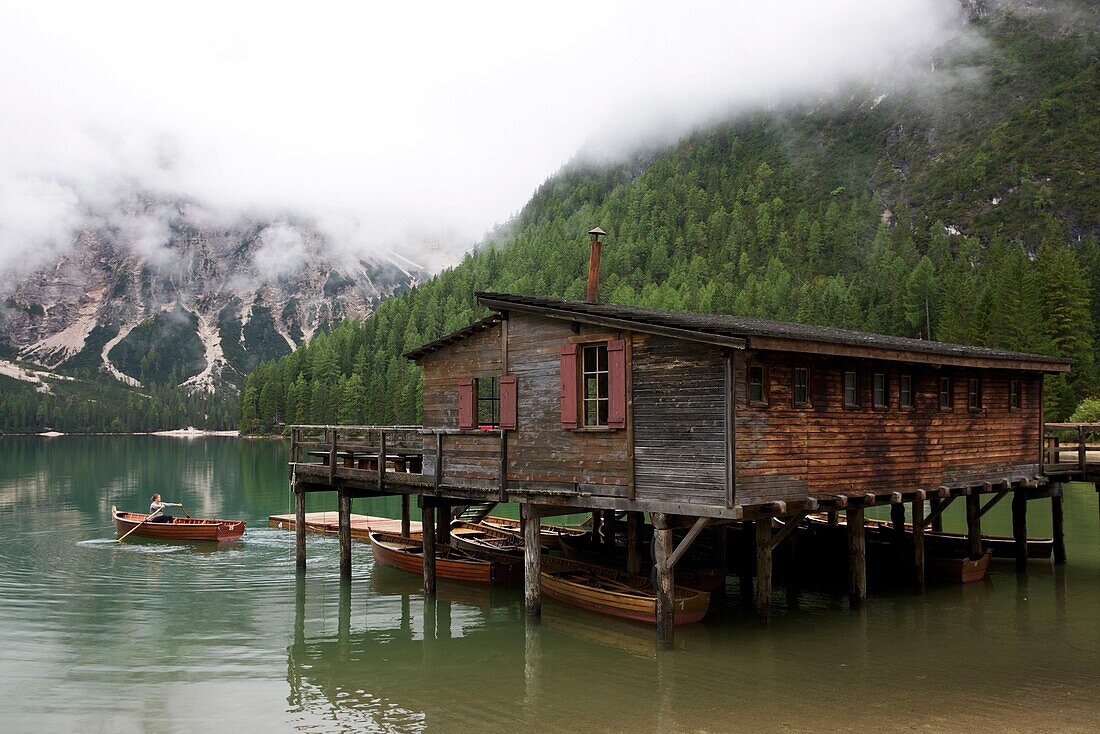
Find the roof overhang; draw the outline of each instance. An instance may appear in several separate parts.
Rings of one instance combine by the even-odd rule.
[[[478,296],[478,302],[489,309],[500,312],[512,312],[529,313],[570,322],[590,324],[604,327],[664,336],[733,349],[744,350],[747,345],[746,339],[741,337],[683,329],[639,322],[634,320],[597,315],[499,300],[484,296]]]
[[[462,340],[493,327],[501,321],[501,316],[496,313],[475,322],[471,325],[409,351],[403,354],[405,358],[416,361],[455,342]]]

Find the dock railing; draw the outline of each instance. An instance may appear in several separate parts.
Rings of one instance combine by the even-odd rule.
[[[1043,463],[1045,467],[1058,468],[1072,466],[1081,471],[1085,471],[1091,463],[1100,465],[1100,423],[1046,423],[1044,427],[1043,450]]]
[[[495,470],[483,473],[473,481],[483,488],[487,482],[503,494],[507,491],[508,431],[501,429],[427,429],[418,425],[376,426],[346,425],[291,425],[291,464],[319,464],[328,468],[327,479],[330,484],[335,482],[338,466],[357,475],[372,474],[376,476],[378,487],[382,489],[389,473],[394,481],[412,482],[416,474],[424,478],[415,484],[426,485],[438,491],[444,483],[444,459],[447,437],[472,437],[496,443],[497,455],[492,460]],[[471,478],[460,474],[451,483],[471,483]],[[425,461],[431,459],[430,472],[425,472]]]

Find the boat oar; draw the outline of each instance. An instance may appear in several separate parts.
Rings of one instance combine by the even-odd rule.
[[[191,516],[184,506],[183,507],[182,503],[178,503],[178,505],[184,513],[186,517],[191,518]]]
[[[122,537],[118,538],[116,542],[121,542],[139,527],[147,522],[162,511],[163,508],[157,510],[149,515],[136,525],[124,534]]]

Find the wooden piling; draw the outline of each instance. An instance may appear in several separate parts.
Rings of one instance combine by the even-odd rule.
[[[849,599],[851,608],[860,608],[866,600],[867,588],[864,512],[863,506],[850,506],[846,511],[846,518],[848,534],[849,565],[850,571]]]
[[[401,494],[401,536],[404,538],[408,538],[410,534],[410,528],[411,524],[410,517],[410,498],[408,494]]]
[[[433,596],[436,592],[436,537],[434,521],[435,517],[434,507],[424,502],[421,515],[423,551],[423,581],[425,594]]]
[[[344,579],[350,579],[352,574],[351,524],[351,498],[349,493],[341,488],[338,492],[338,537],[340,552],[340,576]]]
[[[306,521],[305,492],[300,488],[295,486],[295,531],[296,553],[296,570],[299,572],[305,572],[306,568]]]
[[[896,502],[891,504],[891,511],[890,511],[892,527],[894,532],[893,538],[896,543],[903,540],[905,536],[905,505],[901,502]]]
[[[531,505],[525,503],[520,505],[522,522],[524,557],[524,606],[526,615],[530,617],[538,617],[541,613],[541,577],[540,516]]]
[[[627,514],[627,573],[634,575],[641,573],[642,565],[642,540],[641,535],[642,513],[632,511]]]
[[[980,496],[977,492],[973,492],[966,496],[966,508],[967,530],[969,545],[969,553],[972,558],[978,558],[982,553],[980,511]]]
[[[1051,494],[1051,507],[1052,529],[1054,564],[1061,565],[1066,564],[1066,555],[1064,530],[1063,484],[1056,484]]]
[[[437,546],[449,545],[450,537],[450,528],[452,517],[451,506],[449,502],[441,501],[436,506],[435,530],[436,532],[436,542]]]
[[[925,538],[924,515],[924,500],[918,497],[913,500],[912,511],[914,558],[914,583],[917,590],[923,591],[925,587]]]
[[[772,589],[772,543],[773,533],[770,519],[762,519],[755,522],[756,572],[755,607],[758,617],[766,622],[770,613]]]
[[[1027,525],[1026,521],[1027,503],[1026,488],[1019,488],[1013,491],[1012,510],[1012,520],[1016,565],[1016,571],[1022,571],[1026,569],[1028,556],[1027,547]]]
[[[664,646],[671,646],[674,641],[674,572],[668,561],[673,549],[673,534],[668,525],[667,516],[662,513],[651,513],[654,526],[654,550],[656,577],[656,598],[655,611],[658,643]]]

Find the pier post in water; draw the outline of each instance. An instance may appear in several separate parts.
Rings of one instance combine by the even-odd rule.
[[[849,594],[850,606],[854,608],[860,608],[866,600],[867,591],[864,510],[863,506],[849,506],[846,512],[846,517],[848,536],[849,564],[850,576]]]
[[[942,514],[938,512],[941,506],[941,500],[937,495],[929,499],[930,505],[930,512],[934,517],[931,524],[931,530],[938,533],[943,531]]]
[[[296,570],[301,573],[306,571],[306,526],[305,493],[297,484],[294,488],[295,498],[295,535],[296,557]]]
[[[351,497],[346,489],[339,489],[338,494],[338,538],[340,550],[340,576],[344,579],[350,579],[352,574],[351,524]]]
[[[524,604],[525,614],[530,617],[538,617],[541,613],[541,574],[540,515],[532,505],[524,503],[520,505],[522,525],[524,556]]]
[[[665,513],[652,513],[651,518],[654,525],[654,556],[656,575],[656,585],[655,590],[656,598],[655,609],[658,643],[662,646],[671,646],[674,641],[674,583],[673,568],[668,562],[673,550],[673,535]]]
[[[913,500],[912,512],[914,559],[914,585],[917,590],[923,591],[925,587],[925,556],[924,497],[923,493],[919,493]]]
[[[434,507],[425,498],[421,497],[422,515],[423,573],[424,591],[426,595],[434,595],[436,591],[436,538],[434,522]]]
[[[410,520],[410,498],[408,494],[401,494],[401,536],[404,538],[408,538],[410,534],[411,521]]]
[[[756,520],[755,527],[756,573],[755,606],[758,617],[766,622],[770,613],[772,590],[772,570],[773,564],[772,541],[773,537],[772,522],[770,518]]]
[[[1063,566],[1066,562],[1066,555],[1064,529],[1064,510],[1063,497],[1064,485],[1060,484],[1053,485],[1051,493],[1051,507],[1052,529],[1054,564]]]
[[[1014,544],[1017,571],[1022,571],[1026,569],[1028,556],[1027,545],[1027,526],[1026,522],[1027,504],[1026,488],[1022,487],[1013,491],[1012,510],[1012,520]]]
[[[642,555],[641,551],[642,541],[641,535],[642,513],[633,511],[627,514],[627,573],[634,575],[641,574],[642,562]]]
[[[969,553],[972,558],[978,557],[982,554],[980,508],[980,496],[975,488],[970,494],[966,496],[966,508],[967,530],[969,545]]]

